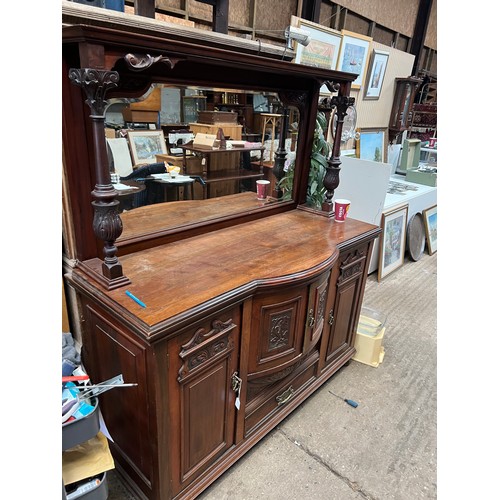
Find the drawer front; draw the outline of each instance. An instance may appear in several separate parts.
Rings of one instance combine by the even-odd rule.
[[[245,437],[247,437],[260,428],[268,420],[294,400],[299,395],[316,379],[315,375],[319,358],[319,354],[315,352],[303,363],[294,370],[289,376],[275,384],[263,393],[262,393],[246,406],[245,425]]]

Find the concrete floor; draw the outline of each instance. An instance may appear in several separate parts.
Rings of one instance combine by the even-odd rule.
[[[256,500],[260,499],[285,500],[344,500],[357,499],[412,500],[437,498],[437,253],[432,256],[424,254],[418,262],[409,261],[378,283],[375,272],[368,277],[364,304],[387,314],[386,332],[382,341],[386,356],[377,368],[352,360],[310,397],[229,470],[199,496],[198,500]],[[125,489],[114,472],[109,471],[109,500],[135,499]],[[358,401],[358,407],[354,408],[332,394]]]

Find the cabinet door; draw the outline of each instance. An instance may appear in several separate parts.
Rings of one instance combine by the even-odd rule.
[[[172,490],[175,495],[215,463],[234,445],[235,435],[235,395],[231,383],[233,374],[237,371],[240,315],[239,307],[225,313],[215,316],[189,329],[184,333],[169,341],[168,351],[169,367],[170,439],[166,444],[169,448],[172,467]]]
[[[317,281],[310,285],[307,310],[306,326],[304,338],[304,354],[308,353],[317,346],[324,328],[325,322],[325,317],[329,287],[330,270],[321,276]]]
[[[307,287],[301,286],[261,295],[254,298],[252,307],[251,336],[249,351],[248,370],[248,376],[249,380],[277,372],[296,363],[303,353],[303,345],[305,316],[308,293]]]
[[[358,321],[366,275],[368,245],[348,251],[342,252],[340,256],[334,306],[328,313],[327,327],[329,331],[327,333],[326,363],[328,364],[334,361],[351,349],[353,349],[354,337]]]

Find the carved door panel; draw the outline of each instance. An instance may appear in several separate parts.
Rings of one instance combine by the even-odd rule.
[[[325,317],[327,305],[329,286],[330,270],[321,276],[317,281],[310,285],[309,292],[307,311],[306,327],[304,339],[304,353],[307,354],[316,346],[321,337],[325,323]]]
[[[251,330],[251,339],[249,351],[248,370],[248,378],[250,379],[273,373],[293,364],[302,356],[305,316],[308,291],[305,286],[291,288],[286,291],[258,296],[253,300]]]
[[[326,352],[326,363],[330,363],[339,357],[354,344],[354,337],[359,317],[360,304],[365,278],[365,270],[367,259],[367,246],[341,253],[337,282],[334,307],[329,311],[327,324],[329,329],[328,342]]]
[[[186,332],[169,341],[168,355],[169,361],[170,438],[168,443],[173,480],[172,491],[175,495],[221,458],[223,454],[235,444],[235,393],[232,388],[232,378],[237,370],[238,362],[240,319],[240,311],[238,307],[227,312],[213,317],[194,327],[188,328]]]

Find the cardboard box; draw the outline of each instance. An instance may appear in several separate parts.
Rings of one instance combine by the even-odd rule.
[[[353,360],[369,365],[373,367],[378,367],[380,363],[382,363],[385,353],[382,343],[383,337],[385,333],[385,326],[378,335],[372,336],[357,332],[355,339],[355,345],[356,353]]]

